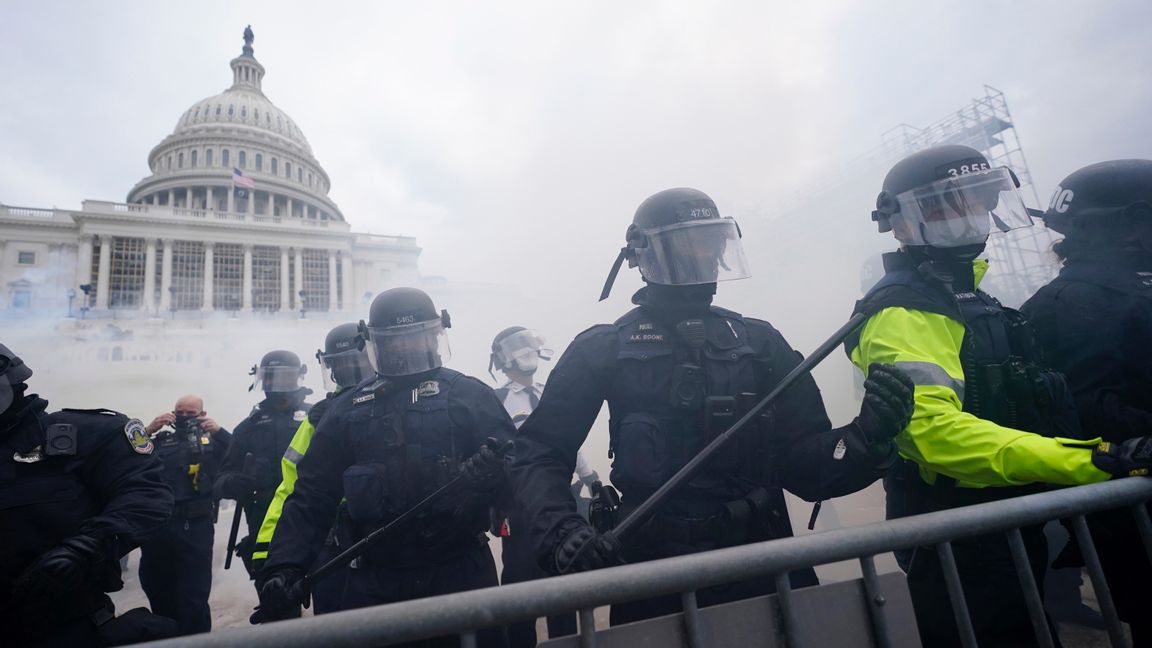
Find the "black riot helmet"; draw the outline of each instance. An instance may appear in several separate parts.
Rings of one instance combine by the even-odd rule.
[[[400,287],[391,289],[377,295],[371,304],[368,323],[360,322],[359,330],[366,342],[369,359],[375,372],[382,376],[406,376],[419,374],[439,367],[452,356],[445,331],[452,325],[447,311],[437,311],[430,297],[418,288]]]
[[[12,405],[17,390],[14,388],[26,382],[33,374],[32,370],[12,351],[6,345],[0,344],[0,413],[4,412]]]
[[[722,218],[713,200],[703,192],[688,188],[674,188],[652,195],[639,206],[626,233],[626,246],[622,248],[605,283],[600,300],[607,298],[622,263],[627,260],[630,267],[638,267],[646,283],[677,286],[708,284],[719,281],[746,278],[750,276],[738,226],[732,218]]]
[[[892,231],[898,241],[906,245],[951,248],[984,244],[992,231],[1004,232],[1033,224],[1018,190],[1019,181],[1008,167],[993,167],[982,153],[970,147],[958,145],[941,145],[914,153],[894,165],[885,178],[872,217],[881,232]]]
[[[1138,223],[1152,220],[1152,160],[1129,159],[1108,161],[1090,165],[1076,171],[1064,179],[1057,188],[1043,217],[1045,224],[1054,230],[1069,236],[1107,236],[1108,231],[1123,231]]]
[[[250,391],[258,389],[268,394],[295,392],[302,388],[301,379],[307,372],[307,368],[295,353],[285,350],[274,350],[265,354],[260,361],[259,365],[252,367],[250,374],[254,376],[254,381]]]
[[[490,362],[488,370],[491,376],[494,367],[504,371],[517,371],[530,375],[535,373],[538,359],[549,360],[553,357],[553,351],[548,345],[545,339],[535,331],[521,326],[513,326],[500,331],[495,337],[491,346]]]
[[[325,339],[324,349],[316,351],[316,357],[320,364],[326,392],[333,393],[343,388],[355,386],[373,373],[365,348],[365,344],[357,323],[347,323],[336,326],[328,333]]]

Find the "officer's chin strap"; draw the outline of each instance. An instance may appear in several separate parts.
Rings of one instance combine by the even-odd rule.
[[[629,253],[629,247],[622,247],[609,273],[598,301],[604,301],[610,294],[612,287],[622,265]]]

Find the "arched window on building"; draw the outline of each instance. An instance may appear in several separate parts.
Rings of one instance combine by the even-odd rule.
[[[172,167],[172,156],[168,155],[166,159],[166,168],[170,170]]]
[[[193,120],[194,119],[195,120],[199,118],[200,111],[200,107],[198,106],[195,111]]]
[[[260,113],[259,114],[259,109],[254,109],[253,113],[254,115],[254,121],[257,122],[259,121]]]
[[[277,158],[273,157],[270,161],[270,166],[271,164],[270,170],[271,174],[275,175],[279,173],[278,162]]]
[[[247,108],[246,106],[242,106],[241,111],[241,118],[246,120],[247,116]]]
[[[297,181],[302,184],[303,182],[303,171],[302,167],[298,167],[297,170]]]
[[[221,116],[222,106],[218,104],[215,111],[215,116],[217,117]]]
[[[246,168],[246,152],[241,150],[238,154],[238,166],[242,169]]]
[[[263,158],[261,153],[255,153],[255,170],[263,172]]]
[[[230,152],[227,148],[222,151],[222,166],[226,168],[230,166],[231,162],[230,161]]]
[[[184,153],[180,151],[177,155],[177,166],[180,170],[184,168]]]
[[[235,112],[234,105],[230,104],[228,108],[228,117],[231,118],[234,116]]]
[[[214,165],[213,149],[207,149],[205,155],[205,166],[210,167]]]
[[[198,150],[192,150],[190,157],[190,164],[192,168],[196,168],[198,164]]]
[[[308,184],[310,187],[314,185],[314,180],[313,173],[309,171],[308,178]]]
[[[291,163],[289,162],[285,162],[285,176],[290,179],[291,179]]]

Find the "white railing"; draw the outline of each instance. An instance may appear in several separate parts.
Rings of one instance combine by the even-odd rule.
[[[0,206],[0,214],[21,217],[50,219],[55,217],[55,210],[51,209],[15,207],[5,206]]]
[[[118,203],[108,201],[86,200],[82,204],[83,211],[137,215],[163,218],[168,217],[176,217],[203,220],[213,220],[233,222],[247,222],[276,225],[282,227],[329,228],[332,223],[344,224],[330,219],[307,219],[274,215],[199,209],[161,205]],[[0,207],[0,209],[16,215],[26,216],[51,217],[53,210]],[[391,240],[396,237],[379,237]]]

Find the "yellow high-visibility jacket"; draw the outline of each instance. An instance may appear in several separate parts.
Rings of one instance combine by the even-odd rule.
[[[957,480],[957,486],[970,488],[1022,485],[1036,482],[1067,485],[1093,483],[1107,480],[1111,476],[1092,465],[1092,449],[1101,439],[1080,440],[1048,437],[1001,426],[963,411],[964,373],[959,352],[966,330],[962,323],[945,315],[900,307],[887,307],[872,315],[862,328],[858,343],[849,350],[852,362],[865,373],[872,363],[892,364],[905,370],[915,382],[915,407],[910,423],[895,439],[900,455],[919,464],[921,478],[928,483],[935,483],[937,474]],[[976,261],[975,268],[977,284],[987,270],[987,261]]]

